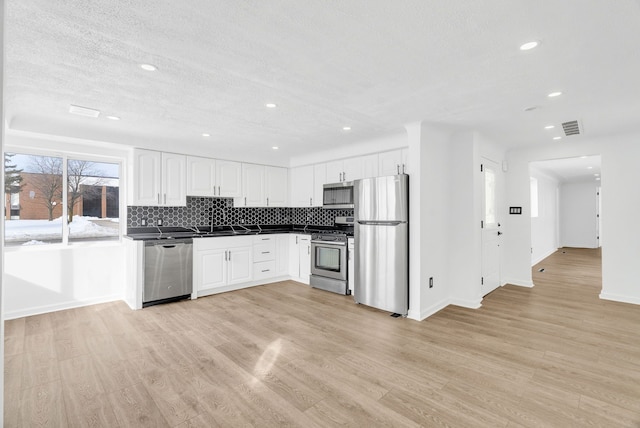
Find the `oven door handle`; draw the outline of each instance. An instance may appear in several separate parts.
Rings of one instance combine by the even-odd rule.
[[[321,245],[340,246],[346,246],[346,244],[345,242],[327,241],[311,241],[312,244]]]

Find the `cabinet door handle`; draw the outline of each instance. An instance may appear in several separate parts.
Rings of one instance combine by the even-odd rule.
[[[312,200],[312,198],[310,198],[310,206],[312,206],[313,205]]]
[[[296,246],[298,243],[298,236],[296,236]]]
[[[310,246],[307,247],[308,251],[308,255],[310,255]]]
[[[401,165],[397,164],[397,174],[400,174],[400,166]]]
[[[167,198],[166,193],[164,195],[164,203],[166,206],[167,200],[166,202]]]
[[[244,197],[244,204],[246,207],[247,203],[247,199],[248,198]]]
[[[231,252],[229,249],[228,256],[228,260],[231,261]]]
[[[266,269],[261,271],[264,273],[265,272],[269,272],[270,270],[271,269]]]
[[[405,164],[403,164],[402,169],[403,175],[405,172]]]
[[[160,193],[159,194],[158,192],[157,197],[158,204],[161,204]]]
[[[266,201],[266,205],[269,206],[269,199],[267,196]]]
[[[218,186],[218,196],[221,196],[221,186]]]
[[[227,261],[227,252],[225,249],[224,256],[224,260]]]

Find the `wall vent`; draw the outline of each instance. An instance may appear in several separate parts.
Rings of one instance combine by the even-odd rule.
[[[565,136],[578,135],[580,134],[580,130],[579,125],[577,120],[573,120],[575,121],[571,121],[562,123],[563,131],[564,129]]]

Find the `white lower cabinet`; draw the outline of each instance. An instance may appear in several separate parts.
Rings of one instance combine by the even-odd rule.
[[[289,277],[289,234],[272,234],[270,235],[261,235],[226,237],[215,237],[194,239],[193,255],[194,283],[192,298],[264,284]]]
[[[194,240],[194,251],[193,270],[194,286],[193,297],[196,297],[223,291],[228,291],[235,288],[233,286],[251,281],[253,272],[253,238],[248,236],[240,237],[202,238]]]
[[[292,234],[289,238],[289,275],[295,280],[309,285],[309,279],[311,268],[310,235],[302,234]]]

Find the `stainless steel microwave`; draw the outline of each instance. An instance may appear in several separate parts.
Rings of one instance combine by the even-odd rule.
[[[323,184],[323,208],[343,209],[354,208],[354,202],[355,198],[354,193],[354,187],[353,182],[343,182],[327,184]]]

